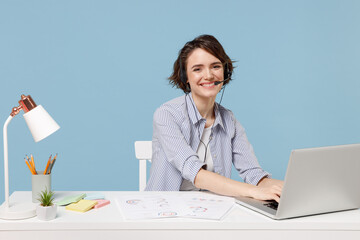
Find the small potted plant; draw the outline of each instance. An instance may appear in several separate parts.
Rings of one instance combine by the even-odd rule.
[[[54,219],[56,217],[57,209],[57,205],[53,203],[54,199],[53,195],[55,193],[46,189],[43,191],[40,192],[38,200],[40,203],[41,204],[37,206],[36,211],[37,215],[40,220],[42,220],[46,221]]]

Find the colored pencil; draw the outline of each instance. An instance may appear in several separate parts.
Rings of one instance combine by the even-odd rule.
[[[35,173],[36,175],[37,173],[34,160],[33,156],[31,154],[32,163],[33,169]]]
[[[32,174],[35,175],[35,174],[30,166],[29,162],[24,158],[25,162],[27,165]]]
[[[51,158],[51,154],[50,156],[47,163],[46,167],[44,171],[44,175],[48,174],[47,173],[47,170],[49,166]]]

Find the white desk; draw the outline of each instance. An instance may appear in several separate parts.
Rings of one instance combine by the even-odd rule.
[[[57,219],[46,222],[34,218],[23,220],[0,220],[0,240],[20,239],[35,240],[46,239],[62,240],[79,239],[85,240],[114,239],[163,239],[167,238],[173,240],[204,239],[208,240],[215,239],[247,239],[251,240],[258,239],[289,239],[293,240],[302,239],[342,239],[347,240],[360,239],[360,210],[356,210],[278,221],[269,218],[237,205],[231,211],[224,219],[220,221],[179,218],[149,220],[129,221],[124,220],[116,202],[116,197],[122,194],[133,194],[137,192],[111,192],[104,192],[106,199],[110,200],[111,204],[99,209],[94,209],[84,213],[68,211],[63,207],[58,207]],[[11,194],[10,201],[26,201],[31,202],[31,192],[19,192]],[[55,196],[57,200],[69,195],[81,192],[56,192]]]

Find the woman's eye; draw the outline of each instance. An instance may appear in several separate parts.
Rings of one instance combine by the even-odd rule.
[[[214,65],[214,68],[217,69],[221,68],[221,65]]]
[[[193,71],[198,72],[196,71],[200,71],[200,68],[194,68]]]

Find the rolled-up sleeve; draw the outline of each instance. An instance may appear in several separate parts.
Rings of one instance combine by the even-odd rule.
[[[244,129],[238,121],[234,118],[235,130],[234,136],[232,140],[233,152],[233,163],[235,167],[239,173],[240,177],[242,177],[246,183],[257,185],[260,180],[265,177],[271,177],[269,173],[263,170],[260,166],[256,157],[252,146],[248,140]]]
[[[188,180],[194,183],[194,180],[199,170],[203,167],[204,163],[200,161],[198,157],[196,152],[192,149],[182,133],[179,121],[171,112],[171,110],[166,108],[167,107],[163,107],[156,110],[154,114],[153,121],[153,127],[154,139],[158,140],[164,152],[166,160],[175,168],[180,172],[183,178]]]

